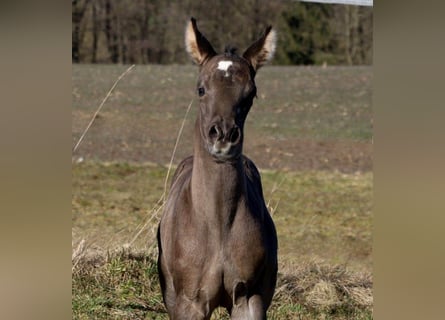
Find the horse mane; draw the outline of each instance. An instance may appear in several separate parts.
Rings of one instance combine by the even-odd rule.
[[[224,50],[224,55],[229,56],[233,56],[237,54],[237,50],[239,49],[231,45],[226,45],[225,49]]]

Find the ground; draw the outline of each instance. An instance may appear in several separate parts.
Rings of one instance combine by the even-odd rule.
[[[245,128],[245,152],[261,169],[294,170],[329,170],[349,173],[358,171],[367,172],[372,170],[372,110],[371,106],[372,72],[371,67],[292,67],[270,66],[260,70],[257,76],[258,97],[255,101],[247,120]],[[193,66],[137,66],[119,85],[104,107],[79,148],[73,156],[91,160],[112,161],[149,162],[161,164],[169,163],[176,137],[188,105],[194,99],[191,111],[187,118],[180,144],[176,154],[175,163],[192,153],[192,130],[196,113],[195,85],[198,69]],[[104,66],[93,68],[87,65],[80,65],[73,68],[73,146],[114,81],[126,67]]]
[[[370,319],[372,304],[372,139],[373,123],[371,103],[372,85],[372,67],[297,67],[265,66],[257,75],[258,96],[249,114],[245,128],[245,154],[255,162],[261,172],[265,197],[277,228],[280,246],[279,254],[280,270],[278,287],[269,315],[273,319]],[[194,66],[161,66],[149,65],[135,67],[116,87],[78,149],[73,154],[72,180],[73,258],[73,318],[166,319],[153,264],[156,254],[155,237],[156,225],[162,212],[161,204],[165,188],[172,151],[188,106],[192,102],[172,165],[192,153],[192,132],[196,111],[195,86],[198,69]],[[128,66],[73,65],[72,137],[74,146],[96,110],[116,79]],[[223,312],[214,319],[224,319]]]

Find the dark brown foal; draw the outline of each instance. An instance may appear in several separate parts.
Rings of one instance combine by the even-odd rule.
[[[275,228],[264,201],[260,175],[253,162],[242,154],[245,120],[256,95],[255,74],[260,67],[272,58],[275,49],[276,37],[271,27],[239,57],[232,50],[218,55],[208,41],[198,30],[196,21],[192,18],[186,30],[186,48],[192,58],[200,67],[197,89],[199,100],[199,110],[195,125],[194,138],[194,154],[181,162],[175,174],[158,231],[159,258],[158,264],[163,297],[170,319],[210,319],[213,310],[219,306],[225,307],[233,319],[266,319],[266,311],[271,302],[275,288],[277,272],[277,238]]]

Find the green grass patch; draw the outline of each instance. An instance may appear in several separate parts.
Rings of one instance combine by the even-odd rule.
[[[154,259],[142,254],[135,254],[120,252],[104,256],[82,257],[73,272],[72,288],[73,294],[72,300],[73,318],[78,319],[141,319],[150,314],[161,315],[165,313],[158,281],[156,265]]]
[[[348,174],[327,171],[299,172],[263,171],[262,176],[264,194],[277,228],[279,239],[279,278],[275,297],[269,312],[269,319],[372,319],[371,238],[372,220],[372,173]],[[103,163],[86,162],[73,165],[72,172],[73,243],[74,247],[72,293],[73,319],[167,319],[162,301],[155,262],[156,252],[150,249],[155,242],[155,233],[159,216],[155,216],[149,224],[143,225],[153,214],[156,203],[162,195],[167,169],[161,166],[123,163]],[[227,319],[227,313],[223,310],[218,310],[212,319]],[[81,239],[86,239],[86,250],[75,250]],[[130,242],[139,233],[136,241]]]
[[[303,256],[315,256],[334,263],[347,263],[361,267],[371,268],[372,234],[372,173],[350,174],[343,174],[336,172],[285,172],[274,171],[270,172],[263,172],[262,177],[266,199],[278,230],[280,254],[286,261],[297,261]]]

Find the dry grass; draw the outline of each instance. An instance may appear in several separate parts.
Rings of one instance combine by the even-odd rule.
[[[372,287],[372,279],[371,274],[364,272],[353,272],[343,265],[330,265],[322,261],[313,260],[294,265],[285,267],[279,280],[275,296],[279,300],[283,299],[293,303],[298,303],[311,308],[329,311],[337,309],[342,309],[361,308],[365,310],[370,310],[373,304]]]
[[[119,163],[102,164],[94,163],[73,164],[73,245],[72,258],[73,296],[73,319],[167,319],[159,286],[155,259],[157,255],[155,233],[162,206],[163,183],[167,172],[166,168],[156,166]],[[269,171],[262,174],[265,193],[277,226],[281,249],[280,256],[281,263],[275,298],[269,310],[269,319],[372,319],[372,281],[369,273],[350,270],[343,264],[334,263],[338,258],[332,248],[337,247],[347,241],[354,243],[370,230],[369,217],[372,175],[366,175],[314,172],[288,173]],[[330,261],[308,260],[307,255],[297,250],[304,240],[303,250],[310,248],[314,256],[331,255]],[[227,312],[218,309],[212,319],[228,319]],[[363,240],[366,247],[370,247],[370,238],[366,236]],[[356,248],[347,254],[351,256],[358,252]],[[337,236],[347,231],[344,239]],[[332,247],[320,246],[328,242]]]
[[[372,266],[371,252],[372,246],[372,173],[348,175],[332,172],[289,172],[267,171],[262,173],[262,178],[265,197],[277,228],[280,248],[280,260],[292,263],[317,257],[331,264],[347,264],[357,270],[370,270]],[[81,239],[87,239],[99,247],[114,251],[124,245],[139,250],[149,250],[156,242],[156,227],[162,211],[162,203],[158,203],[164,192],[164,180],[168,169],[160,166],[119,163],[110,164],[85,162],[73,165],[72,178],[72,194],[73,240],[75,249]]]
[[[156,266],[156,252],[149,254],[129,248],[122,248],[115,251],[99,250],[96,246],[95,250],[84,249],[95,247],[82,240],[73,250],[73,319],[93,318],[98,319],[168,319],[162,302]],[[372,282],[370,274],[353,272],[340,265],[329,265],[322,261],[313,260],[294,265],[283,266],[278,276],[277,287],[273,302],[268,313],[270,319],[372,319]],[[212,319],[228,319],[227,311],[221,309],[216,311]]]
[[[158,282],[156,263],[157,252],[155,234],[162,204],[157,200],[164,190],[158,187],[156,192],[150,196],[151,202],[146,198],[151,186],[158,186],[162,184],[167,169],[149,165],[109,164],[104,165],[83,163],[74,167],[73,176],[74,187],[73,192],[74,209],[79,212],[74,223],[73,241],[72,262],[73,290],[73,319],[167,319]],[[271,171],[263,173],[263,181],[269,202],[268,206],[274,216],[284,250],[280,255],[280,269],[275,297],[268,313],[270,319],[372,319],[372,283],[371,274],[365,271],[350,270],[343,264],[332,263],[338,258],[333,257],[329,262],[317,259],[309,259],[296,250],[296,244],[286,243],[296,237],[307,240],[305,246],[312,248],[315,254],[321,242],[325,242],[327,235],[313,230],[321,230],[342,229],[331,221],[341,220],[346,207],[355,208],[357,202],[361,202],[369,184],[368,176],[346,175],[330,173],[279,173]],[[116,227],[110,226],[110,233],[104,232],[103,228],[96,234],[90,229],[82,233],[82,227],[104,216],[111,206]],[[330,196],[337,201],[329,202],[329,208],[320,208],[319,204],[312,206],[313,198],[320,198],[320,194],[333,192],[338,192]],[[358,224],[349,218],[340,223],[348,222],[347,229],[354,227],[358,235],[369,228],[369,224]],[[146,206],[134,220],[134,224],[129,224],[128,209]],[[118,191],[125,192],[130,184],[136,188],[132,199],[127,199]],[[217,309],[212,319],[229,319],[226,310]],[[315,219],[309,219],[315,211],[323,210],[328,215]],[[119,223],[120,218],[127,223],[126,230],[133,230],[124,236]],[[140,181],[146,181],[149,176],[149,185],[140,185]],[[114,235],[118,229],[122,235],[118,238]],[[332,240],[334,246],[338,245],[335,236]],[[354,198],[355,193],[362,195],[358,199]],[[310,221],[308,225],[298,221]],[[324,247],[325,253],[333,253]],[[293,211],[300,212],[296,217]],[[89,216],[88,212],[98,213]],[[313,236],[319,233],[320,239]],[[102,189],[97,195],[97,188]],[[105,202],[100,201],[101,196]]]
[[[73,319],[154,319],[159,315],[165,314],[158,282],[156,265],[154,257],[141,252],[134,252],[128,248],[115,251],[96,250],[92,252],[85,251],[76,257],[76,265],[73,264],[72,280],[73,286]]]

